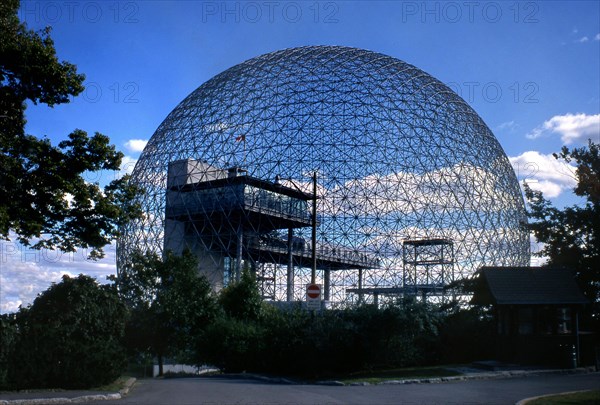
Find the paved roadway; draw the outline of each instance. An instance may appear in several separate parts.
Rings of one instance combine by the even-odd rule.
[[[218,377],[169,379],[139,380],[126,398],[116,401],[102,401],[101,405],[108,404],[253,404],[259,405],[280,404],[470,404],[514,404],[523,398],[561,392],[600,388],[600,373],[582,374],[533,376],[515,378],[462,381],[428,384],[349,386],[296,385],[272,384],[255,380]]]

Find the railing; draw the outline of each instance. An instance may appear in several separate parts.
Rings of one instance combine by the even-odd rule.
[[[308,209],[308,205],[306,201],[252,186],[246,185],[244,191],[244,200],[245,208],[290,218],[296,218],[307,221],[312,217]]]
[[[185,191],[187,192],[173,191],[167,191],[167,206],[166,210],[167,216],[178,216],[188,214],[210,214],[216,212],[225,212],[244,209],[286,218],[292,218],[304,221],[309,221],[311,217],[306,201],[248,185],[240,184],[208,189]]]
[[[367,268],[376,268],[380,267],[380,260],[366,253],[353,249],[341,246],[334,246],[317,242],[316,253],[318,261],[326,261],[336,263],[340,263]],[[269,236],[256,236],[249,240],[248,247],[254,249],[281,254],[286,254],[288,251],[288,242],[286,239]],[[296,256],[309,257],[311,256],[310,242],[300,238],[295,238],[292,242],[292,254]]]

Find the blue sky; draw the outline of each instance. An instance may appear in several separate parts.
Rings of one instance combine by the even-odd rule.
[[[35,30],[50,25],[59,58],[74,63],[86,76],[86,91],[69,104],[54,107],[30,106],[27,111],[27,132],[58,142],[76,128],[109,135],[115,145],[127,155],[125,164],[130,170],[146,141],[171,110],[189,93],[219,72],[260,54],[290,47],[321,44],[353,46],[387,54],[417,66],[456,90],[481,116],[499,140],[521,179],[528,178],[533,187],[540,189],[559,206],[578,202],[570,192],[573,182],[570,168],[556,162],[550,155],[566,143],[570,147],[582,146],[589,137],[600,142],[600,1],[479,1],[433,2],[411,1],[111,1],[75,1],[23,1],[19,17]],[[86,262],[84,252],[69,255],[52,252],[33,252],[11,242],[2,242],[0,281],[0,312],[8,312],[28,303],[63,274],[88,273],[101,279],[115,271],[113,246],[107,247],[107,257],[100,262]]]

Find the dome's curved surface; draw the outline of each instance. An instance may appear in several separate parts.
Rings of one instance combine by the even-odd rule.
[[[331,271],[331,299],[337,302],[354,296],[345,290],[358,287],[401,287],[406,281],[407,252],[405,241],[427,239],[451,241],[454,278],[471,275],[480,265],[529,265],[529,237],[525,229],[526,215],[518,182],[506,156],[492,132],[470,106],[445,85],[416,67],[391,57],[365,50],[333,46],[308,46],[265,54],[235,66],[207,81],[189,95],[170,113],[151,138],[136,165],[132,175],[133,181],[147,190],[139,200],[146,212],[145,218],[124,228],[118,243],[118,267],[123,272],[128,255],[135,249],[162,251],[164,242],[167,175],[169,162],[192,158],[218,168],[243,167],[251,177],[272,181],[278,175],[300,187],[310,189],[310,174],[318,172],[318,218],[317,241],[324,246],[338,246],[378,258],[377,266],[362,269],[360,284],[357,269]],[[294,298],[302,299],[307,271],[296,265]],[[277,298],[285,297],[285,271],[273,267]],[[310,242],[310,228],[294,229],[296,237]],[[426,265],[416,270],[428,271]]]

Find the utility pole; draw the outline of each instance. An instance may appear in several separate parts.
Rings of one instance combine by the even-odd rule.
[[[315,284],[316,280],[316,269],[317,265],[316,254],[316,236],[317,214],[317,173],[316,170],[313,174],[313,195],[312,230],[312,259],[311,280],[311,284]]]

